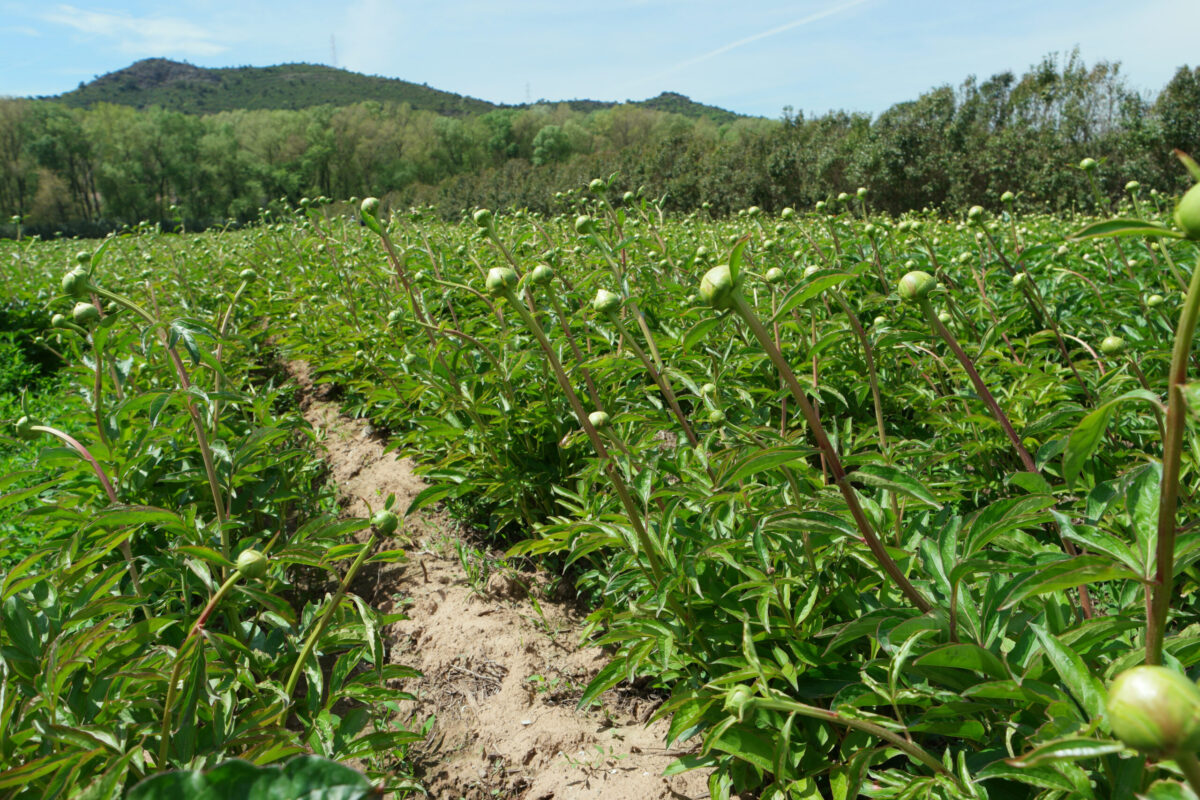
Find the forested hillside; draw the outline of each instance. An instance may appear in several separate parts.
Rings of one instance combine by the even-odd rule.
[[[1134,176],[1149,190],[1176,191],[1180,186],[1170,150],[1200,151],[1200,68],[1182,67],[1160,93],[1148,97],[1129,88],[1116,65],[1103,62],[1090,67],[1074,56],[1048,57],[1021,76],[1008,73],[936,88],[877,116],[839,111],[811,117],[786,109],[779,120],[738,117],[722,121],[693,114],[686,98],[666,95],[655,108],[644,103],[595,108],[583,101],[448,115],[410,103],[363,101],[339,107],[329,104],[295,110],[240,109],[196,116],[156,106],[143,110],[104,102],[83,109],[48,100],[0,100],[0,215],[19,216],[28,230],[82,232],[143,220],[200,225],[247,220],[272,201],[320,195],[339,198],[378,193],[393,205],[430,204],[450,218],[473,206],[551,208],[555,190],[618,171],[623,186],[664,198],[670,211],[708,206],[715,214],[754,204],[767,209],[806,205],[864,185],[876,209],[893,212],[926,206],[959,207],[974,203],[997,204],[1003,191],[1015,191],[1023,203],[1052,209],[1091,204],[1091,191],[1082,172],[1062,168],[1087,156],[1101,160],[1101,189],[1114,196]]]

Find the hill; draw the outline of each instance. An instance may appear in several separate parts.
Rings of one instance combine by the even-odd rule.
[[[398,79],[366,75],[332,67],[310,64],[289,64],[266,67],[205,68],[166,59],[156,58],[139,61],[50,99],[75,107],[89,107],[100,102],[131,106],[140,109],[156,106],[191,114],[202,114],[241,109],[299,109],[322,105],[344,106],[364,101],[406,103],[417,109],[455,116],[480,114],[503,107],[528,108],[531,104],[507,106],[452,93]],[[665,91],[660,96],[631,104],[696,118],[706,117],[720,124],[734,121],[738,115],[726,110],[697,103],[680,94]],[[564,101],[575,111],[590,111],[612,107],[618,103],[589,100]]]
[[[494,104],[397,79],[369,76],[321,65],[290,64],[267,67],[204,68],[165,59],[144,59],[51,99],[76,107],[86,107],[102,102],[145,108],[155,105],[186,113],[201,114],[240,109],[298,109],[321,105],[343,106],[363,101],[407,103],[416,108],[451,115],[482,113],[496,108]]]

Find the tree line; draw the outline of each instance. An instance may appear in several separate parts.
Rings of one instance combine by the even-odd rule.
[[[864,185],[874,208],[894,213],[915,208],[998,204],[1002,192],[1015,191],[1023,203],[1052,210],[1090,206],[1093,194],[1082,171],[1070,168],[1086,156],[1099,160],[1102,192],[1116,197],[1130,178],[1163,192],[1177,192],[1185,183],[1171,149],[1200,153],[1200,68],[1181,67],[1163,89],[1152,96],[1131,89],[1116,62],[1087,65],[1076,54],[1048,56],[1021,76],[1008,72],[936,88],[877,115],[836,112],[807,117],[786,108],[779,120],[742,117],[726,124],[630,105],[583,112],[555,103],[456,118],[377,101],[297,110],[242,110],[195,116],[158,108],[142,110],[107,103],[77,110],[48,100],[0,99],[0,222],[18,216],[27,229],[83,232],[146,220],[192,227],[250,220],[271,203],[295,203],[303,196],[387,195],[393,205],[431,204],[448,217],[479,205],[553,210],[555,191],[616,172],[630,189],[640,187],[673,210],[686,211],[706,203],[718,214],[755,204],[769,210],[790,206],[803,207]]]

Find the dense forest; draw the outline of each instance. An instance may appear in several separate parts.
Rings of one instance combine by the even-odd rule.
[[[1174,192],[1182,187],[1172,148],[1200,153],[1200,68],[1181,67],[1157,96],[1133,91],[1115,63],[1086,64],[1075,54],[1048,56],[1019,77],[1011,72],[939,87],[877,115],[836,112],[811,117],[785,108],[779,120],[741,117],[722,122],[634,103],[595,109],[566,102],[447,115],[401,103],[370,101],[287,110],[242,109],[199,115],[157,106],[141,109],[103,102],[83,109],[52,99],[0,99],[0,215],[20,219],[24,231],[87,233],[142,219],[192,227],[252,219],[264,205],[320,195],[337,198],[378,193],[394,206],[433,204],[446,217],[478,205],[552,210],[556,190],[619,172],[623,186],[663,199],[667,210],[688,210],[706,204],[715,214],[755,204],[767,209],[808,205],[864,185],[875,208],[893,213],[926,206],[997,205],[1002,192],[1014,190],[1025,204],[1050,210],[1089,205],[1092,196],[1084,173],[1062,168],[1087,156],[1101,161],[1102,190],[1115,196],[1132,177],[1148,188]]]

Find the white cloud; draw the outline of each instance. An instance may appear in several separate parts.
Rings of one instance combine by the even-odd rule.
[[[55,10],[42,15],[42,20],[72,28],[82,33],[112,39],[120,51],[135,55],[175,55],[208,56],[216,55],[228,49],[227,45],[219,40],[215,33],[189,20],[169,17],[134,17],[127,14],[102,11],[91,11],[68,5],[58,5]]]

